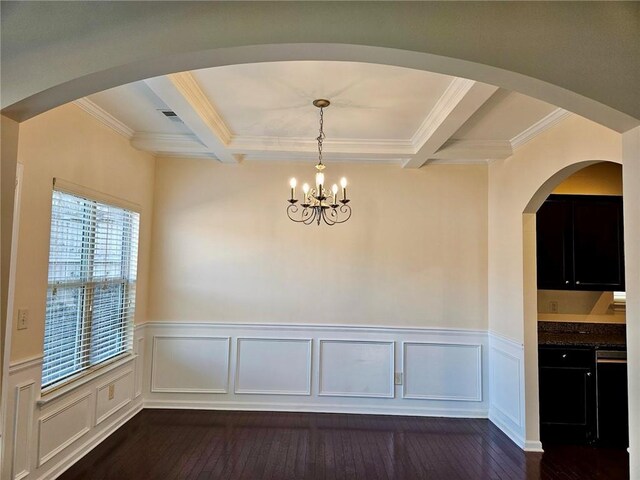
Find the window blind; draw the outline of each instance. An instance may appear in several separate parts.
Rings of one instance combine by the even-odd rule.
[[[139,214],[120,207],[99,202],[85,197],[54,189],[52,199],[52,209],[42,382],[44,388],[132,349],[132,332],[135,304],[139,226]]]

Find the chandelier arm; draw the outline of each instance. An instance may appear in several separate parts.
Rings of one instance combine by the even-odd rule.
[[[335,223],[334,219],[330,218],[332,212],[327,212],[326,210],[328,209],[324,209],[322,212],[322,219],[326,225],[331,226],[333,226]]]
[[[344,204],[343,205],[336,209],[334,210],[339,210],[339,212],[346,215],[346,217],[342,219],[334,221],[336,222],[334,223],[343,223],[350,219],[352,213],[350,205]]]
[[[291,204],[286,208],[287,215],[289,219],[297,223],[304,223],[306,218],[305,217],[309,214],[305,211],[309,210],[307,208],[303,208],[300,212],[300,219],[295,218],[294,215],[296,215],[300,209],[299,209],[297,205],[293,204]]]

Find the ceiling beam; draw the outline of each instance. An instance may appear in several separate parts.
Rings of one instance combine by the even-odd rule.
[[[466,140],[450,139],[430,158],[430,163],[465,163],[488,162],[501,159],[505,159],[512,155],[513,151],[511,143],[506,140]]]
[[[436,158],[435,154],[470,117],[497,91],[498,87],[456,77],[450,84],[413,137],[412,141],[417,152],[403,166],[407,168],[419,168],[432,159]]]
[[[203,144],[198,139],[195,135],[187,134],[160,134],[154,133],[138,132],[131,137],[130,142],[133,147],[139,150],[151,152],[157,155],[168,156],[178,156],[202,158],[215,158],[215,155]]]
[[[235,163],[239,162],[239,156],[235,155],[227,148],[233,137],[231,132],[191,74],[188,71],[145,80],[145,82],[151,89],[171,110],[175,112],[182,121],[207,148],[223,163]]]

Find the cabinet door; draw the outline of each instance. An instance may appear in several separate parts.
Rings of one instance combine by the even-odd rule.
[[[566,442],[585,443],[593,441],[595,437],[595,386],[591,369],[576,367],[540,367],[539,374],[539,381],[541,440],[547,442]]]
[[[575,288],[589,290],[624,290],[623,222],[622,213],[622,197],[585,196],[585,198],[575,200],[573,204],[573,264]]]
[[[550,199],[545,202],[537,212],[536,220],[537,244],[537,280],[539,289],[566,289],[572,287],[573,283],[572,228],[572,202],[564,199]]]

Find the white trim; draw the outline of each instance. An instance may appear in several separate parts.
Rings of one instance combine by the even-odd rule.
[[[229,401],[187,400],[176,399],[166,400],[154,400],[144,400],[144,409],[168,409],[222,410],[235,411],[264,411],[293,412],[324,413],[364,414],[373,415],[390,415],[432,417],[471,418],[487,418],[488,413],[487,409],[458,409],[427,407],[415,407],[388,405],[356,405],[314,403],[310,404],[262,402],[249,402]]]
[[[212,131],[220,140],[224,146],[228,146],[233,137],[233,135],[221,116],[214,106],[209,98],[202,90],[197,81],[189,71],[169,74],[168,77],[194,109],[203,119]]]
[[[20,360],[10,363],[9,368],[9,375],[13,375],[18,373],[32,368],[41,367],[43,359],[43,355],[37,355],[35,356]]]
[[[513,441],[516,445],[522,449],[524,449],[525,441],[521,434],[513,429],[509,424],[510,423],[504,421],[501,417],[503,414],[500,410],[499,412],[492,406],[489,411],[488,417],[491,422],[495,425]]]
[[[100,107],[88,98],[84,97],[76,100],[73,103],[102,123],[109,128],[128,139],[134,134],[134,130]]]
[[[521,389],[518,387],[518,397],[517,402],[518,406],[517,419],[509,413],[495,401],[495,395],[491,395],[492,399],[491,408],[501,413],[505,417],[511,421],[520,428],[522,428],[522,413],[521,404],[522,396]],[[511,359],[516,362],[518,370],[518,385],[522,385],[522,379],[520,372],[522,367],[521,363],[521,359],[503,350],[498,349],[493,346],[489,348],[495,353]]]
[[[525,440],[523,450],[527,452],[544,452],[542,445],[543,444],[539,441]]]
[[[42,429],[44,424],[51,419],[74,406],[88,399],[91,395],[91,391],[88,391],[73,400],[68,402],[54,411],[42,417],[38,421],[38,455],[37,466],[40,467],[47,463],[48,461],[91,430],[91,410],[90,405],[87,411],[87,416],[84,428],[79,431],[60,444],[50,452],[43,456],[41,451],[42,447],[41,441],[42,439]]]
[[[338,324],[310,324],[288,323],[284,324],[274,323],[239,323],[217,322],[185,322],[154,321],[139,324],[140,328],[144,327],[178,329],[182,331],[186,328],[211,328],[248,329],[284,331],[316,331],[320,332],[333,331],[358,333],[367,332],[390,334],[425,334],[450,336],[471,335],[476,335],[481,338],[486,338],[487,330],[464,329],[456,328],[451,329],[434,327],[404,327]]]
[[[297,338],[249,337],[236,337],[236,358],[234,382],[234,394],[241,394],[281,395],[306,396],[311,396],[313,343],[312,339],[305,338],[295,339]],[[254,341],[294,342],[304,342],[308,344],[307,365],[307,389],[303,391],[269,390],[247,390],[238,388],[240,371],[240,363],[241,359],[240,354],[241,349],[240,345],[243,340]]]
[[[94,436],[65,457],[56,464],[46,473],[46,477],[41,477],[50,480],[57,478],[86,455],[137,414],[143,409],[142,403],[140,403],[127,412],[126,412],[110,426],[103,430],[98,434]]]
[[[477,140],[455,139],[448,139],[440,149],[431,156],[430,163],[437,161],[441,163],[459,162],[476,163],[482,162],[487,163],[494,160],[505,159],[513,154],[513,150],[509,141],[495,140]]]
[[[355,138],[341,139],[327,139],[323,144],[323,153],[362,154],[403,156],[416,154],[415,149],[410,140],[394,139],[365,139]],[[312,156],[317,156],[317,152],[313,154],[313,150],[317,145],[317,141],[306,137],[245,136],[234,136],[228,147],[232,151],[239,153],[266,152],[293,153],[307,153]]]
[[[426,143],[436,130],[446,119],[476,83],[474,80],[465,79],[456,77],[452,80],[434,106],[423,121],[411,138],[411,142],[416,152]]]
[[[215,154],[209,150],[209,148],[202,144],[196,136],[191,134],[168,134],[141,132],[137,132],[131,137],[130,142],[131,146],[139,150],[146,151],[165,156],[194,156],[200,158],[216,158]]]
[[[77,184],[59,177],[53,177],[53,189],[92,200],[118,207],[138,213],[140,213],[142,208],[139,204],[92,189],[83,185]]]
[[[522,146],[548,129],[554,126],[565,118],[572,114],[572,113],[561,108],[558,108],[520,133],[512,138],[510,141],[511,145],[514,150]]]
[[[364,398],[395,398],[395,384],[394,380],[395,368],[395,341],[391,340],[362,340],[340,339],[318,339],[318,346],[319,357],[318,368],[318,397],[341,397]],[[377,344],[390,346],[389,352],[390,368],[388,377],[389,381],[389,394],[372,394],[344,392],[327,392],[323,391],[323,344],[325,343]]]
[[[11,373],[10,363],[12,339],[14,324],[14,307],[17,261],[22,190],[24,167],[22,163],[16,162],[13,214],[11,232],[11,243],[7,292],[6,311],[2,313],[6,314],[4,326],[0,326],[0,341],[3,342],[1,367],[0,372],[0,475],[1,473],[1,465],[6,461],[5,454],[7,441],[5,431],[7,416],[7,399],[9,388],[9,377]]]
[[[131,385],[131,391],[129,396],[106,412],[99,417],[97,417],[99,398],[99,392],[110,385],[113,384],[123,378],[130,375],[132,376],[132,382],[134,381],[133,376],[134,370],[129,369],[124,371],[119,375],[104,382],[100,385],[96,386],[95,391],[95,398],[94,427],[97,426],[107,419],[113,414],[133,401],[134,393],[134,385]]]
[[[136,354],[134,370],[135,368],[134,381],[134,399],[140,396],[142,393],[144,377],[144,343],[145,337],[139,337],[136,341],[135,356]]]
[[[59,387],[42,393],[36,404],[41,407],[50,403],[77,390],[82,386],[130,362],[137,357],[133,354],[124,354],[124,357],[115,359],[111,363],[103,364],[99,364],[95,370],[85,370],[75,379],[63,384]]]
[[[150,393],[204,393],[225,394],[229,393],[230,361],[231,339],[227,336],[195,335],[153,335],[152,340],[152,352],[150,382]],[[213,389],[161,388],[156,386],[156,374],[157,368],[155,364],[156,359],[157,339],[198,339],[221,340],[226,340],[227,349],[226,360],[226,378],[225,387],[221,389]]]
[[[12,443],[11,475],[14,480],[21,480],[29,475],[31,468],[31,443],[33,419],[33,401],[35,393],[35,380],[19,383],[15,387],[14,413]],[[17,459],[16,458],[17,451],[16,447],[18,438],[18,428],[20,416],[20,408],[19,410],[21,392],[28,388],[30,391],[29,395],[30,399],[29,404],[30,408],[27,414],[27,429],[26,450],[25,455],[27,462],[27,468],[19,472],[15,472]]]
[[[402,358],[401,362],[403,375],[402,398],[411,399],[438,400],[457,401],[483,402],[483,397],[482,352],[482,344],[476,344],[451,343],[439,342],[425,342],[407,341],[402,343]],[[477,358],[477,369],[476,374],[477,384],[476,384],[478,395],[475,397],[453,396],[421,395],[408,395],[406,391],[407,389],[407,378],[406,373],[407,369],[406,360],[406,347],[409,345],[427,345],[451,347],[476,348]]]

